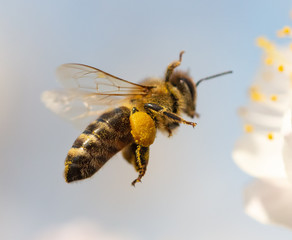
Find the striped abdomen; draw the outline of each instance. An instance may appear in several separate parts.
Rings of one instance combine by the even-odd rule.
[[[90,177],[104,165],[111,157],[133,141],[129,119],[130,111],[127,107],[120,107],[103,114],[95,121],[90,124],[81,135],[77,138],[69,152],[65,161],[65,171],[64,173],[66,182],[70,182],[83,179]]]

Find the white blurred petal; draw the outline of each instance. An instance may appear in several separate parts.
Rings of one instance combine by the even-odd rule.
[[[282,122],[282,127],[281,132],[283,136],[288,136],[286,135],[290,134],[291,130],[291,119],[292,121],[291,114],[291,109],[289,109],[285,112]]]
[[[233,154],[234,160],[242,170],[253,176],[262,179],[256,181],[248,186],[245,191],[245,207],[247,214],[262,223],[269,224],[277,224],[292,228],[292,210],[291,206],[292,200],[292,136],[291,127],[292,121],[291,117],[292,105],[292,57],[291,44],[284,47],[277,46],[262,36],[257,41],[258,45],[264,50],[262,64],[249,90],[249,100],[247,106],[241,108],[239,112],[244,124],[245,134],[236,142]],[[291,35],[291,28],[286,28],[280,33],[284,36]]]
[[[283,139],[277,135],[275,135],[273,140],[269,140],[265,135],[257,133],[246,133],[236,142],[232,156],[234,160],[242,170],[255,177],[264,178],[282,178],[286,177],[286,174],[283,161],[282,160],[282,153]]]
[[[291,206],[292,200],[292,188],[291,183],[284,179],[270,179],[268,180],[258,180],[254,182],[247,186],[244,197],[245,203],[245,210],[247,214],[251,217],[264,224],[276,224],[292,228],[292,210]]]
[[[283,149],[283,157],[287,174],[289,180],[292,182],[292,133],[291,133],[285,137]]]
[[[278,108],[272,108],[271,106],[267,106],[267,104],[251,104],[247,107],[241,107],[240,112],[239,112],[245,124],[249,124],[253,125],[256,129],[257,130],[266,131],[280,131],[282,127],[283,119],[285,112],[286,111],[283,111]]]

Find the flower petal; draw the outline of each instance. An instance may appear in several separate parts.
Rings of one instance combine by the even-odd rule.
[[[283,152],[283,156],[286,172],[289,180],[292,182],[292,132],[286,136],[284,140]]]
[[[285,178],[286,174],[282,157],[282,151],[283,141],[282,137],[278,134],[274,136],[273,135],[274,139],[270,140],[266,135],[259,133],[253,132],[255,133],[246,133],[236,142],[232,156],[234,160],[239,166],[242,170],[255,177],[264,178]]]
[[[267,180],[258,180],[251,183],[245,190],[244,198],[245,202],[245,210],[248,215],[253,218],[262,223],[267,224],[277,224],[291,228],[292,228],[292,210],[291,206],[292,200],[292,186],[288,180],[282,179],[271,179]]]

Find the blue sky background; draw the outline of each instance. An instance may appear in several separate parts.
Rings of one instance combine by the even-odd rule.
[[[235,141],[241,134],[241,124],[235,110],[246,102],[248,88],[260,62],[261,50],[255,46],[255,38],[262,35],[275,39],[275,31],[290,23],[291,2],[287,0],[277,1],[212,1],[208,0],[184,1],[91,1],[62,0],[40,1],[1,1],[0,9],[0,105],[1,109],[0,128],[1,132],[0,145],[0,200],[1,212],[0,219],[0,239],[31,239],[49,228],[78,219],[89,219],[109,231],[131,233],[139,239],[197,239],[204,240],[231,239],[244,240],[249,239],[282,240],[291,239],[292,231],[278,227],[262,225],[246,216],[242,207],[242,190],[252,179],[238,168],[231,159],[231,152]],[[137,174],[119,155],[110,160],[92,179],[69,185],[62,178],[65,155],[80,132],[48,111],[39,100],[43,90],[58,88],[54,72],[58,65],[68,62],[77,62],[95,66],[105,71],[137,83],[146,77],[163,75],[167,65],[178,58],[180,50],[186,50],[180,69],[190,70],[191,75],[196,79],[227,70],[233,70],[234,74],[209,81],[199,86],[198,91],[197,110],[201,116],[195,129],[183,125],[172,139],[160,134],[151,148],[151,154],[148,170],[142,184],[137,184],[136,189],[129,185]]]

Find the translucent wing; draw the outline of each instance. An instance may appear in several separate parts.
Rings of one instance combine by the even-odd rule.
[[[77,128],[84,128],[92,121],[97,118],[101,111],[106,106],[113,106],[118,104],[124,96],[146,95],[147,93],[153,86],[145,86],[133,83],[114,76],[92,67],[79,64],[64,64],[57,69],[57,73],[59,80],[65,89],[59,90],[47,91],[42,94],[42,100],[49,109],[58,115],[72,122]]]
[[[62,64],[57,70],[57,74],[62,85],[66,88],[76,88],[89,91],[101,95],[122,96],[137,95],[146,95],[151,88],[154,88],[150,86],[145,86],[127,81],[90,66],[79,64]]]
[[[108,106],[117,104],[115,100],[106,99],[109,97],[105,95],[94,95],[86,91],[82,91],[77,89],[63,89],[59,90],[46,91],[42,93],[41,98],[45,105],[53,112],[66,120],[69,120],[76,127],[83,130],[90,122],[96,119],[101,112],[101,110],[105,108],[105,106],[102,106],[103,103]],[[97,100],[98,104],[95,104]]]

